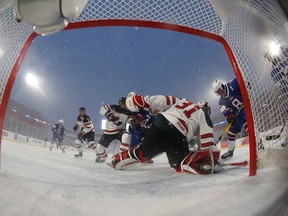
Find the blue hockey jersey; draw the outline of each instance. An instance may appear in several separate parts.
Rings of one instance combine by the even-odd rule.
[[[135,116],[137,123],[136,127],[129,126],[128,130],[131,135],[130,148],[135,147],[140,144],[141,140],[144,136],[146,132],[151,126],[154,121],[155,121],[156,117],[156,116],[152,114],[150,109],[147,109],[143,108],[136,114],[135,115]]]
[[[219,101],[220,109],[221,109],[221,113],[223,113],[225,117],[230,114],[234,114],[234,115],[242,110],[243,106],[243,102],[239,86],[238,82],[236,78],[235,78],[229,82],[225,85],[226,91],[227,93],[225,97],[221,97]]]
[[[65,133],[65,129],[63,125],[61,125],[58,123],[56,124],[54,124],[52,130],[53,134],[57,135],[58,136],[63,137]]]

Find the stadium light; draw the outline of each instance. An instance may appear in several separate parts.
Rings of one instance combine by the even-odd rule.
[[[272,56],[277,56],[279,54],[280,50],[280,45],[275,42],[276,41],[271,41],[269,44],[269,52],[271,55]]]
[[[32,88],[41,94],[41,95],[46,97],[46,95],[45,91],[43,91],[41,84],[41,83],[38,77],[37,77],[31,73],[28,73],[25,78],[26,83]]]
[[[69,23],[68,18],[78,18],[86,6],[89,0],[14,0],[13,10],[14,14],[18,22],[25,21],[32,25],[34,30],[37,34],[44,35],[49,35],[60,31],[66,27]]]
[[[27,84],[33,87],[34,88],[38,89],[39,87],[39,79],[38,81],[37,77],[30,73],[29,72],[26,76],[25,81],[26,79]]]

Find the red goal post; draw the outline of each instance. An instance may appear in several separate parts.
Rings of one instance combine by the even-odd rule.
[[[286,131],[288,94],[281,82],[271,75],[272,65],[265,55],[270,53],[272,42],[283,50],[276,55],[283,61],[288,54],[284,48],[288,46],[287,41],[288,35],[287,18],[277,2],[272,0],[263,1],[257,0],[233,0],[229,1],[223,0],[202,0],[194,1],[190,0],[176,1],[167,0],[163,1],[149,0],[106,0],[96,1],[90,0],[88,4],[79,18],[70,20],[70,23],[65,30],[80,28],[107,26],[133,26],[155,28],[177,31],[208,38],[222,43],[226,50],[240,85],[248,121],[250,152],[250,170],[249,175],[254,176],[258,167],[259,168],[277,164],[279,157],[288,157],[287,148],[283,144],[287,135]],[[37,35],[29,24],[24,22],[18,23],[13,14],[12,6],[13,0],[7,0],[0,3],[0,67],[1,71],[0,78],[0,97],[1,101],[0,114],[0,127],[2,131],[6,110],[10,95],[18,70],[27,51],[32,41]],[[285,129],[280,133],[282,141],[277,139],[266,140],[266,137],[283,125]],[[265,148],[259,148],[264,144]]]

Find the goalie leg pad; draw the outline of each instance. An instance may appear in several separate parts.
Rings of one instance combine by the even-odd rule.
[[[112,161],[112,167],[117,170],[122,170],[128,167],[133,166],[139,163],[139,160],[132,157],[131,154],[132,153],[133,155],[133,151],[136,149],[131,149],[129,150],[125,150],[127,151],[120,152],[113,156]]]
[[[116,169],[119,170],[121,170],[131,166],[135,165],[139,163],[146,163],[152,160],[149,158],[143,156],[143,152],[140,149],[138,145],[137,147],[126,150],[122,152],[120,152],[114,156],[113,157],[111,166]]]
[[[193,151],[188,154],[184,159],[179,166],[176,171],[179,172],[184,172],[194,174],[210,174],[215,173],[220,171],[220,166],[218,160],[219,160],[220,152],[219,150],[214,150],[204,149],[206,150]]]

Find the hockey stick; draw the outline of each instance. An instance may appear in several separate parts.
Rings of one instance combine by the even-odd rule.
[[[221,135],[218,140],[218,143],[222,140],[223,136],[227,135],[226,134],[229,130],[232,124],[233,123],[229,123],[226,127]]]
[[[221,167],[230,166],[245,167],[248,163],[248,162],[246,159],[245,161],[237,162],[228,163],[224,163],[220,164]]]
[[[74,147],[75,144],[70,142],[71,141],[67,141],[67,145],[68,144],[73,147]]]
[[[232,122],[230,122],[226,127],[223,132],[219,138],[217,143],[220,143],[223,137],[223,136],[227,135],[226,134],[229,130],[232,125]],[[235,115],[234,119],[236,119],[242,110],[243,108],[243,106],[240,110],[239,109]]]
[[[281,135],[283,131],[285,126],[286,126],[286,122],[282,127],[279,133],[280,134],[275,135],[277,134],[271,135],[267,135],[265,138],[265,140],[270,141],[270,140],[274,140],[278,139]]]

